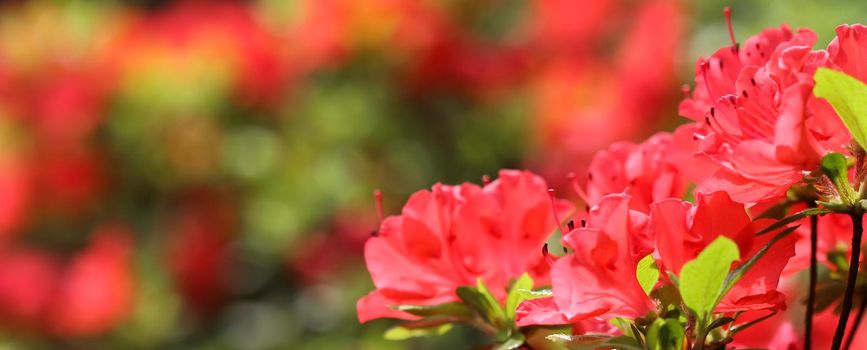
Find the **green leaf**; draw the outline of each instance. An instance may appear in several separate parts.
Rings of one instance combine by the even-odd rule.
[[[680,281],[679,277],[672,272],[670,271],[666,271],[667,274],[670,280],[675,286],[679,287]]]
[[[508,339],[503,342],[496,344],[491,350],[512,350],[520,348],[525,342],[525,336],[520,332],[514,332]]]
[[[532,291],[534,281],[527,273],[523,273],[512,285],[507,296],[506,305],[506,317],[511,320],[515,318],[516,308],[525,300],[535,298],[532,294],[525,292]]]
[[[685,328],[679,321],[672,319],[656,319],[648,331],[646,338],[648,349],[657,350],[682,349],[685,332]]]
[[[644,292],[649,295],[651,293],[659,278],[659,270],[655,260],[651,255],[647,255],[639,261],[636,272],[636,276]]]
[[[622,333],[627,334],[630,330],[631,332],[631,324],[632,324],[631,320],[621,317],[616,317],[609,320],[609,323],[620,330]]]
[[[403,340],[418,337],[438,336],[444,334],[452,329],[453,325],[450,323],[443,324],[429,327],[417,328],[409,328],[401,326],[396,326],[389,329],[383,334],[386,340]]]
[[[710,331],[716,328],[718,328],[735,321],[735,318],[731,317],[724,316],[714,320],[708,327],[708,331]]]
[[[625,336],[614,336],[607,334],[591,334],[579,335],[557,334],[551,334],[545,338],[558,345],[563,346],[567,349],[572,350],[616,349],[621,350],[645,350],[635,339]]]
[[[507,324],[505,313],[500,305],[480,279],[477,281],[477,287],[461,287],[457,288],[456,293],[461,300],[468,306],[484,318],[489,323],[499,329],[504,328]]]
[[[441,316],[449,316],[459,318],[467,318],[471,316],[471,312],[464,304],[455,302],[450,302],[441,304],[428,306],[422,305],[400,305],[393,307],[394,309],[406,312],[413,315],[422,317]]]
[[[761,317],[739,325],[732,327],[729,331],[729,336],[732,336],[743,330],[747,329],[752,326],[770,318],[776,315],[778,312],[771,312]]]
[[[827,214],[833,212],[825,208],[809,208],[804,210],[785,218],[781,219],[756,233],[756,235],[762,235],[774,231],[787,225],[791,223],[810,216]]]
[[[679,290],[685,305],[693,311],[704,325],[720,298],[724,283],[733,262],[739,259],[739,253],[737,245],[729,238],[720,236],[710,244],[693,260],[684,264],[681,270]]]
[[[858,79],[844,73],[825,68],[818,68],[814,76],[815,84],[813,91],[815,96],[826,99],[832,106],[858,143],[863,147],[867,147],[867,86]]]

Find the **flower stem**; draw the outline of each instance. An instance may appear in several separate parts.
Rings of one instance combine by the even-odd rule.
[[[847,338],[845,344],[844,349],[849,350],[852,343],[863,318],[865,311],[867,308],[867,300],[862,292],[862,297],[860,305],[855,321]]]
[[[859,266],[861,242],[863,231],[862,223],[863,217],[860,210],[856,210],[850,214],[853,226],[853,231],[851,255],[849,267],[848,278],[841,310],[840,316],[834,338],[832,344],[832,350],[839,350],[841,347],[848,320],[852,307]]]
[[[817,280],[817,251],[818,229],[818,216],[814,215],[810,217],[810,253],[809,288],[805,314],[805,350],[810,350],[812,347],[812,331],[813,317],[815,305],[815,299]],[[815,208],[816,206],[815,201],[808,201],[808,207]]]

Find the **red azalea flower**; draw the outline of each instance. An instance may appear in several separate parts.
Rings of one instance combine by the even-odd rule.
[[[867,81],[867,62],[863,58],[867,53],[867,27],[861,24],[849,25],[844,24],[836,28],[836,37],[832,40],[827,49],[832,67],[838,70],[845,72],[854,77],[862,81]]]
[[[229,239],[224,233],[226,228],[212,222],[210,217],[201,217],[194,215],[185,215],[178,219],[171,229],[167,252],[167,263],[172,276],[185,303],[196,315],[207,315],[221,306],[225,299],[227,285],[225,280],[227,271],[229,254]]]
[[[12,159],[0,159],[0,242],[6,242],[12,237],[17,235],[27,219],[30,207],[33,200],[33,189],[32,170],[28,162],[22,160]]]
[[[725,236],[736,242],[741,253],[741,262],[745,261],[758,252],[775,235],[771,233],[755,237],[755,233],[773,221],[767,220],[752,221],[742,204],[736,203],[724,192],[717,192],[706,195],[698,195],[695,205],[675,199],[665,200],[651,205],[651,219],[662,268],[677,274],[685,263],[694,259],[709,244],[719,236]],[[776,289],[782,271],[795,252],[796,235],[790,235],[778,242],[750,269],[725,297],[717,308],[717,312],[729,312],[764,309],[785,309],[785,297]]]
[[[374,227],[376,218],[367,211],[363,212],[356,209],[344,209],[335,216],[328,231],[310,233],[305,239],[305,244],[291,245],[287,255],[287,267],[307,284],[321,283],[340,275],[340,271],[349,267],[354,267],[361,263],[365,243],[370,236],[370,227]]]
[[[737,202],[752,203],[779,197],[807,173],[817,169],[819,160],[827,151],[842,151],[851,137],[828,105],[812,96],[813,74],[817,68],[828,64],[828,53],[822,50],[811,51],[817,36],[811,31],[803,29],[794,34],[784,25],[779,29],[770,29],[757,36],[748,39],[741,50],[735,45],[721,49],[709,59],[700,59],[697,65],[696,87],[691,96],[681,103],[680,110],[682,115],[701,123],[703,129],[696,134],[702,141],[702,151],[719,165],[719,169],[708,179],[699,185],[699,192],[727,191]]]
[[[72,67],[67,67],[60,65],[46,67],[30,84],[34,85],[28,93],[29,105],[26,112],[37,130],[37,136],[42,142],[60,146],[79,144],[92,134],[104,117],[108,94],[112,84],[109,70],[96,62],[85,62]]]
[[[169,225],[166,246],[165,263],[180,296],[194,316],[207,317],[217,311],[228,299],[228,280],[230,264],[234,256],[231,247],[237,225],[236,209],[232,197],[225,192],[210,188],[186,192],[177,213]]]
[[[53,333],[68,337],[76,337],[91,336],[107,332],[121,323],[131,314],[135,280],[131,266],[132,244],[130,234],[123,227],[105,227],[96,233],[89,247],[84,251],[79,253],[64,272],[49,303],[46,316],[49,326]]]
[[[551,269],[553,297],[536,299],[522,304],[517,315],[519,326],[538,322],[544,324],[563,324],[595,319],[605,320],[616,317],[634,318],[643,315],[654,309],[654,305],[641,287],[636,277],[636,269],[639,261],[654,250],[648,235],[649,216],[630,209],[631,196],[623,194],[613,194],[604,197],[590,212],[586,226],[569,232],[563,239],[564,245],[575,252],[556,260]]]
[[[458,300],[454,290],[461,286],[475,285],[477,279],[481,279],[497,297],[503,298],[509,281],[528,271],[539,286],[548,284],[548,265],[538,250],[557,227],[554,211],[560,218],[572,210],[570,203],[558,199],[553,210],[545,180],[526,171],[502,170],[498,179],[482,187],[467,183],[457,186],[435,185],[431,191],[420,191],[413,194],[404,207],[401,215],[388,217],[382,223],[378,234],[367,241],[365,248],[365,259],[376,289],[358,301],[358,318],[363,322],[376,318],[389,317],[410,319],[414,316],[389,308],[400,304],[431,305]]]
[[[734,336],[734,340],[730,345],[736,349],[760,349],[795,350],[801,350],[802,339],[790,316],[785,313],[780,313],[768,319],[763,320],[739,332]],[[767,312],[761,313],[746,313],[738,318],[738,322],[743,323],[752,321],[764,316]],[[837,322],[827,322],[833,325]]]
[[[39,330],[46,304],[51,299],[55,282],[61,272],[55,258],[47,254],[32,250],[7,248],[0,253],[0,322],[3,326],[18,329]]]
[[[738,94],[735,84],[742,70],[746,67],[762,67],[771,59],[778,47],[805,46],[812,46],[816,39],[816,35],[808,29],[802,29],[794,34],[787,25],[783,25],[779,28],[768,28],[761,33],[747,39],[742,49],[738,46],[730,46],[721,48],[709,58],[699,58],[696,64],[695,77],[695,86],[691,95],[682,101],[679,108],[681,116],[700,122],[709,115],[709,111],[723,96]]]
[[[590,165],[586,187],[582,190],[573,179],[575,189],[589,206],[593,206],[605,195],[627,191],[632,198],[631,203],[633,209],[649,213],[649,205],[654,202],[670,198],[681,198],[687,195],[689,184],[704,177],[709,169],[713,169],[704,158],[693,156],[698,147],[692,138],[693,125],[686,125],[679,128],[674,134],[662,132],[656,134],[641,144],[636,144],[625,142],[616,143],[607,149],[596,153]]]
[[[644,136],[648,126],[658,122],[666,109],[676,102],[675,60],[683,29],[681,1],[639,1],[629,11],[619,11],[623,4],[617,1],[599,1],[592,4],[555,0],[538,0],[538,18],[531,20],[534,40],[533,59],[539,62],[540,68],[531,84],[537,138],[543,150],[540,167],[553,178],[565,172],[563,165],[582,171],[596,151],[617,140],[632,139]],[[599,52],[595,47],[612,47],[613,40],[616,52]],[[620,36],[603,35],[607,32],[625,34]],[[624,28],[620,21],[628,21],[632,25]],[[576,20],[576,15],[588,21]]]
[[[82,147],[61,149],[47,146],[38,159],[36,166],[40,204],[45,207],[56,212],[73,216],[85,213],[99,204],[109,185],[105,158],[95,150]]]
[[[591,319],[607,320],[616,317],[636,318],[654,309],[654,305],[636,280],[636,268],[639,261],[653,251],[655,246],[661,268],[676,274],[685,263],[692,260],[716,238],[722,235],[733,239],[743,253],[741,261],[745,261],[755,254],[773,237],[772,233],[757,237],[754,233],[768,224],[765,220],[753,222],[747,214],[743,204],[733,202],[723,191],[708,195],[699,195],[696,205],[676,199],[667,199],[650,205],[650,216],[630,208],[632,198],[625,194],[606,195],[590,212],[586,226],[568,233],[564,238],[564,244],[575,252],[557,260],[551,270],[553,297],[535,299],[523,303],[518,307],[517,320],[519,325],[574,323]],[[775,244],[758,263],[754,265],[730,291],[717,308],[717,312],[785,309],[785,296],[776,289],[783,269],[794,254],[795,236],[788,236]]]
[[[618,12],[620,4],[618,0],[601,0],[581,4],[578,12],[579,3],[569,0],[534,0],[532,4],[532,16],[528,24],[530,30],[534,36],[534,40],[541,50],[561,54],[580,52],[591,46],[593,39],[600,37],[606,27],[606,23],[610,21],[611,14]]]

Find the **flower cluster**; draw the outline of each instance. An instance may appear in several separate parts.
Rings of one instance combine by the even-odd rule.
[[[841,349],[856,291],[863,293],[859,275],[865,172],[865,112],[861,99],[866,98],[867,26],[842,24],[827,49],[812,49],[818,37],[810,29],[771,28],[738,44],[728,24],[732,43],[696,63],[695,86],[679,105],[680,114],[690,120],[672,133],[660,132],[641,144],[617,143],[593,157],[585,183],[575,173],[568,176],[588,210],[567,213],[568,203],[557,199],[541,178],[526,172],[502,171],[498,179],[482,187],[434,185],[433,190],[415,193],[399,215],[386,218],[365,247],[365,259],[377,290],[358,301],[359,320],[387,317],[410,320],[387,334],[395,338],[442,333],[453,322],[465,322],[491,334],[498,349],[549,348],[538,336],[568,348],[721,349],[729,346],[789,349],[815,345]],[[806,320],[786,310],[806,293]],[[555,243],[560,229],[564,255],[554,254],[547,248]],[[840,322],[813,322],[813,318],[835,319],[831,306],[836,304]],[[798,285],[800,272],[809,273],[809,287]],[[845,346],[850,346],[859,329],[852,328]],[[852,321],[859,326],[864,309]]]

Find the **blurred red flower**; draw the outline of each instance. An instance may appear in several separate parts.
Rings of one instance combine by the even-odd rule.
[[[177,289],[185,304],[195,315],[207,317],[217,310],[227,301],[232,253],[230,245],[235,237],[236,216],[231,197],[219,191],[204,189],[187,194],[181,201],[179,210],[168,229],[169,234],[166,250],[166,264]]]
[[[31,249],[7,247],[0,252],[0,319],[6,327],[46,332],[65,337],[86,337],[102,334],[119,325],[131,314],[136,279],[132,270],[132,241],[128,230],[121,226],[105,226],[95,232],[88,247],[76,255],[66,264],[61,259],[50,254]]]
[[[164,77],[172,79],[227,78],[238,102],[247,105],[273,104],[279,101],[286,83],[295,73],[295,68],[288,60],[286,46],[283,40],[257,20],[250,6],[229,2],[217,2],[183,1],[156,12],[132,17],[125,30],[121,32],[111,48],[111,64],[119,69],[120,79],[127,79],[148,69],[164,69]],[[226,76],[195,76],[204,67],[217,70],[217,74]],[[170,81],[163,81],[166,88],[178,87]]]
[[[583,172],[593,153],[615,141],[640,137],[649,127],[660,121],[666,108],[675,103],[676,80],[675,59],[680,46],[683,29],[682,5],[679,1],[659,0],[640,1],[635,7],[627,11],[618,11],[623,4],[612,1],[600,1],[587,4],[567,1],[539,0],[533,28],[541,32],[531,37],[538,39],[543,51],[536,57],[540,68],[531,84],[534,119],[541,158],[533,164],[544,169],[543,173],[555,180],[568,171]],[[597,50],[599,46],[607,48],[616,47],[612,52]],[[622,27],[620,20],[632,22],[630,27]],[[586,21],[578,20],[574,16],[586,17]],[[621,37],[611,33],[625,33]]]
[[[73,337],[91,336],[107,332],[122,323],[132,312],[134,292],[136,283],[132,267],[133,246],[130,234],[125,227],[118,226],[106,226],[96,231],[89,246],[75,257],[63,271],[45,310],[48,323],[51,331],[62,336]]]

